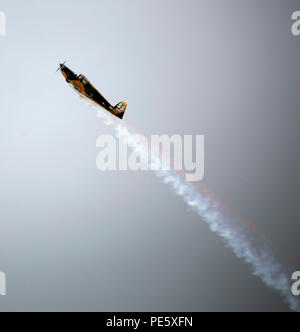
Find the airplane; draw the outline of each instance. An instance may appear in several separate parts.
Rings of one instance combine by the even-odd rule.
[[[112,106],[96,89],[83,74],[77,75],[64,64],[61,64],[57,71],[61,71],[62,75],[65,77],[67,83],[68,83],[82,96],[87,98],[98,105],[102,107],[109,112],[114,115],[121,119],[123,119],[127,106],[127,105],[123,100],[115,106]]]

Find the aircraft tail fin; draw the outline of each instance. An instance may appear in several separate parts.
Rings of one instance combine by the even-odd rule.
[[[115,108],[116,113],[115,115],[121,119],[122,119],[125,113],[127,106],[127,104],[123,101],[121,101],[121,102],[117,104],[114,108]]]

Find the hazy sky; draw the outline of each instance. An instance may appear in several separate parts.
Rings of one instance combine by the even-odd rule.
[[[55,70],[64,59],[75,72],[85,74],[113,105],[124,99],[128,104],[126,118],[147,134],[205,134],[205,183],[220,197],[246,216],[275,242],[287,250],[300,261],[299,232],[299,144],[300,70],[299,61],[300,39],[291,34],[291,14],[300,8],[299,0],[259,0],[141,0],[33,1],[1,0],[0,7],[7,17],[7,37],[0,37],[0,200],[0,271],[6,272],[8,288],[6,297],[0,297],[0,310],[196,311],[230,310],[289,310],[278,294],[264,286],[261,280],[251,275],[250,268],[236,257],[193,211],[150,172],[99,172],[96,167],[96,140],[99,135],[113,132],[97,118],[95,110],[79,99]]]

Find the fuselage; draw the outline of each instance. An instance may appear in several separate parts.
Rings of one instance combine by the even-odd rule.
[[[84,75],[77,75],[70,69],[64,64],[60,64],[60,68],[59,69],[66,80],[80,95],[87,98],[98,105],[102,107],[109,112],[114,115],[121,119],[123,119],[127,106],[127,104],[123,101],[119,102],[115,107],[110,104],[97,90],[89,81]]]
[[[63,65],[61,68],[62,69],[60,69],[67,82],[73,86],[79,93],[92,100],[92,101],[96,103],[110,112],[114,112],[114,108],[96,89],[87,79],[85,76],[81,75],[77,75],[71,70],[67,67]]]

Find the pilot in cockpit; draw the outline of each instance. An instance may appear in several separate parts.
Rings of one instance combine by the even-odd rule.
[[[86,84],[88,83],[88,80],[84,75],[80,74],[79,76],[78,74],[78,79],[82,81],[85,85]]]

